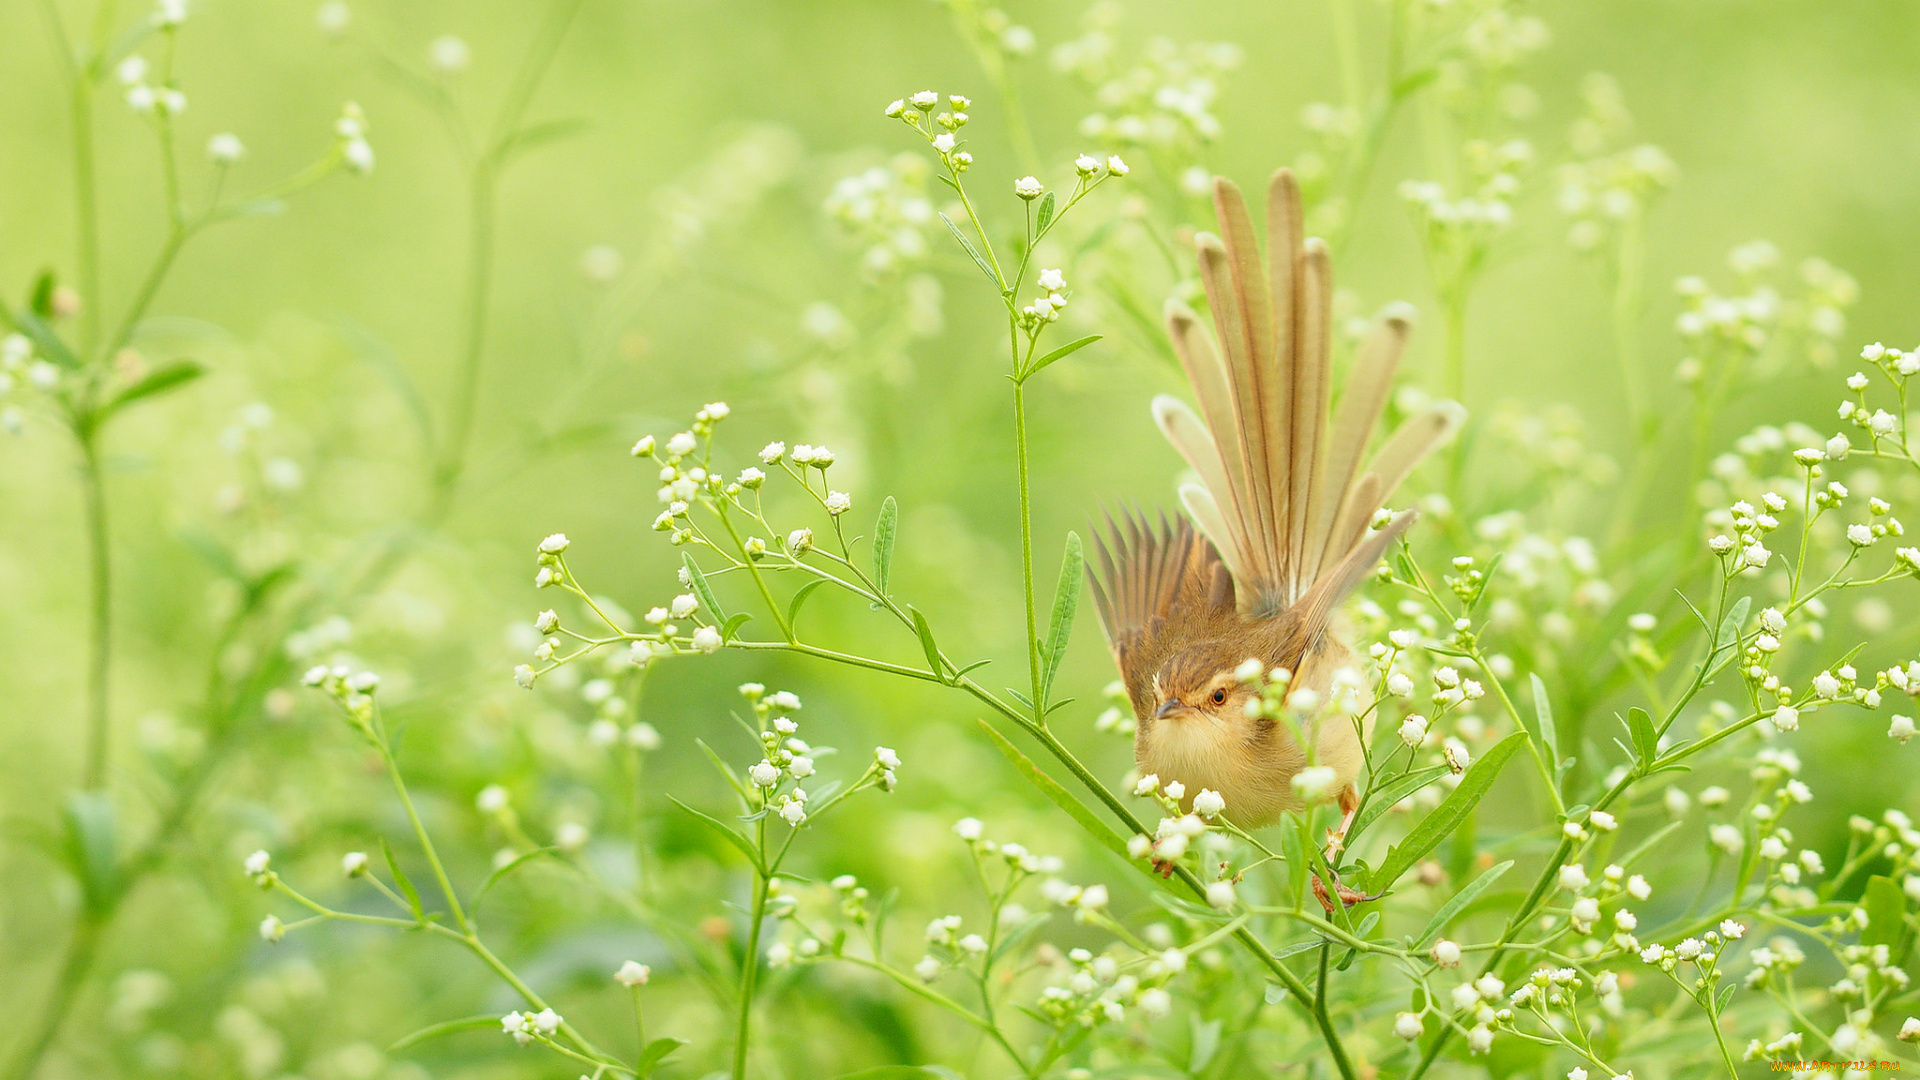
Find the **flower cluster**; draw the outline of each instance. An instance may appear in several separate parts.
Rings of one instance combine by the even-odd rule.
[[[1239,47],[1231,44],[1178,44],[1160,36],[1148,40],[1141,56],[1129,62],[1122,58],[1113,32],[1117,16],[1110,7],[1098,6],[1088,12],[1086,33],[1053,49],[1052,66],[1080,82],[1092,94],[1097,110],[1081,120],[1080,131],[1086,137],[1150,149],[1175,162],[1192,161],[1201,147],[1218,137],[1222,128],[1213,110],[1226,76],[1239,66],[1243,57]]]

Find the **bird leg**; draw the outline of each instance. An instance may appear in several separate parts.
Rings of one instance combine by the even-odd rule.
[[[1360,803],[1355,789],[1351,785],[1338,796],[1338,803],[1344,815],[1337,829],[1330,829],[1324,854],[1329,865],[1333,865],[1344,847],[1345,836],[1355,820]],[[1370,896],[1341,883],[1336,873],[1333,880],[1333,893],[1345,907],[1379,898],[1378,894]],[[1314,874],[1312,878],[1313,892],[1330,916],[1334,909],[1333,899],[1318,875]]]

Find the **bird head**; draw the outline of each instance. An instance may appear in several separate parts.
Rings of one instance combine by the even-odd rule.
[[[1222,725],[1237,727],[1249,723],[1246,706],[1257,690],[1237,676],[1234,663],[1222,663],[1216,649],[1188,649],[1177,653],[1167,661],[1152,679],[1156,704],[1152,720],[1208,719]]]

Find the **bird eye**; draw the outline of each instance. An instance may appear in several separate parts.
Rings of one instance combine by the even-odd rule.
[[[1227,691],[1223,688],[1216,688],[1209,697],[1214,705],[1221,705],[1225,703],[1227,698]]]

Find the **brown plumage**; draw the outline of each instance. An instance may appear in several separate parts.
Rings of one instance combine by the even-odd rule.
[[[1166,308],[1170,337],[1195,391],[1199,412],[1166,395],[1153,401],[1154,418],[1200,479],[1178,489],[1191,522],[1122,515],[1095,546],[1095,602],[1137,718],[1136,758],[1140,771],[1185,784],[1188,801],[1204,787],[1222,794],[1231,820],[1251,828],[1303,807],[1291,783],[1308,758],[1281,724],[1245,715],[1252,689],[1234,677],[1234,669],[1250,658],[1294,672],[1292,685],[1326,695],[1335,672],[1356,662],[1337,625],[1338,606],[1415,517],[1404,511],[1379,530],[1368,529],[1382,502],[1426,454],[1450,438],[1464,416],[1459,406],[1445,401],[1410,419],[1362,464],[1411,324],[1404,304],[1384,311],[1361,345],[1336,408],[1331,402],[1331,271],[1324,243],[1303,237],[1299,191],[1290,172],[1282,168],[1270,181],[1267,204],[1267,254],[1263,262],[1243,196],[1230,181],[1215,178],[1214,200],[1221,233],[1196,237],[1197,257],[1215,329],[1207,335],[1194,311],[1174,300]],[[1351,811],[1364,734],[1342,720],[1309,723],[1315,763],[1332,767],[1338,776],[1329,793]]]

